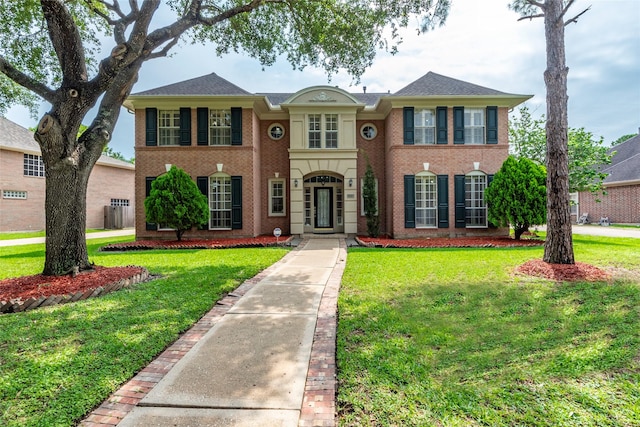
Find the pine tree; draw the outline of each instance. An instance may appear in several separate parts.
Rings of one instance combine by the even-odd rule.
[[[367,232],[370,237],[378,237],[379,233],[379,218],[377,210],[378,200],[377,201],[376,182],[372,166],[368,162],[364,177],[363,190],[364,206],[364,210],[367,222]]]
[[[160,176],[153,181],[150,194],[144,201],[147,222],[162,224],[168,228],[175,229],[177,240],[181,240],[183,234],[195,226],[205,225],[209,218],[209,213],[207,200],[187,173],[174,165],[167,173]]]

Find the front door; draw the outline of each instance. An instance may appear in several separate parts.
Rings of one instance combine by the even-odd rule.
[[[315,228],[333,228],[333,188],[329,187],[326,188],[322,187],[315,187],[315,206],[316,210],[315,221]]]

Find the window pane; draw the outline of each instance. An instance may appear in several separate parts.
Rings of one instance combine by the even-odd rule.
[[[231,145],[231,117],[230,110],[210,110],[209,118],[210,134],[210,145]]]
[[[173,145],[179,145],[180,117],[179,110],[160,110],[158,113],[158,144],[162,146]]]
[[[470,175],[465,177],[465,194],[466,216],[466,227],[487,227],[487,209],[484,200],[484,191],[486,187],[486,175]]]
[[[437,185],[435,176],[417,176],[415,179],[415,185],[416,193],[415,198],[416,208],[415,212],[417,228],[436,227],[437,225]]]
[[[309,148],[321,148],[321,115],[317,114],[309,115]]]
[[[210,188],[209,191],[210,195],[209,199],[210,211],[210,228],[215,229],[231,229],[231,181],[230,177],[224,176],[219,177],[211,177],[209,184]]]

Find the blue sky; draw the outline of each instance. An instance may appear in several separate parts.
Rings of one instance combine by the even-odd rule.
[[[360,92],[365,85],[368,92],[395,92],[430,71],[509,93],[535,95],[526,103],[536,118],[546,112],[543,74],[546,64],[543,19],[518,21],[518,15],[507,8],[509,0],[454,0],[445,26],[421,35],[416,32],[418,21],[402,33],[404,41],[394,57],[381,51],[358,85],[354,85],[351,77],[341,74],[333,77],[330,83],[352,92]],[[623,135],[637,133],[640,126],[640,0],[577,0],[568,15],[576,14],[591,5],[591,9],[576,23],[566,27],[566,54],[568,67],[569,125],[576,128],[583,127],[608,144]],[[263,70],[258,61],[239,54],[216,57],[213,48],[182,42],[171,57],[153,60],[144,64],[133,93],[207,74],[213,72],[250,92],[295,92],[309,86],[329,83],[322,70],[309,68],[301,72],[295,71],[284,59]],[[112,148],[128,157],[134,157],[133,116],[123,110],[111,143]],[[25,127],[35,126],[37,122],[22,108],[17,107],[10,110],[7,117]],[[111,50],[112,43],[104,48]],[[49,107],[43,105],[42,113]]]

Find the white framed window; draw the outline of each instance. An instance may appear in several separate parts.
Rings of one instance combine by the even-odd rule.
[[[437,227],[437,179],[435,175],[427,172],[423,172],[415,176],[415,216],[416,228],[433,228]]]
[[[360,204],[361,208],[360,213],[361,216],[365,216],[364,201],[364,178],[360,178]],[[376,206],[376,211],[379,215],[379,209],[378,184],[378,180],[379,179],[375,178],[375,184]]]
[[[308,114],[308,148],[338,148],[339,120],[339,114]]]
[[[286,214],[285,179],[269,179],[269,216],[285,216]]]
[[[436,113],[435,110],[429,109],[416,109],[414,112],[414,144],[418,145],[431,144],[435,144]]]
[[[180,110],[158,110],[158,145],[163,146],[179,145],[180,125]]]
[[[23,164],[24,168],[24,176],[43,177],[45,176],[44,164],[42,156],[29,154],[24,154]]]
[[[281,139],[283,138],[285,134],[285,130],[284,126],[279,123],[275,123],[271,125],[270,125],[268,129],[268,134],[271,139],[276,141]]]
[[[110,204],[111,207],[123,206],[127,207],[130,206],[130,200],[128,199],[111,199]]]
[[[2,190],[2,197],[5,199],[15,199],[26,200],[27,198],[27,191],[6,190]]]
[[[338,114],[325,114],[325,148],[338,148]]]
[[[578,215],[579,205],[579,194],[578,192],[574,192],[569,194],[570,196],[570,214],[573,215],[580,216]]]
[[[485,110],[481,108],[464,108],[464,134],[465,144],[485,144]]]
[[[209,109],[209,145],[231,145],[231,115],[230,110],[222,109],[217,110],[213,109]]]
[[[466,223],[466,227],[473,228],[487,228],[487,207],[484,199],[484,195],[487,184],[487,176],[481,172],[473,172],[465,176],[465,191]]]
[[[366,123],[361,127],[360,132],[361,136],[366,140],[372,140],[376,137],[378,133],[377,129],[375,125],[371,123]]]
[[[209,197],[210,219],[210,229],[232,229],[231,218],[231,210],[232,206],[231,197],[231,176],[220,173],[212,175],[209,179]]]

